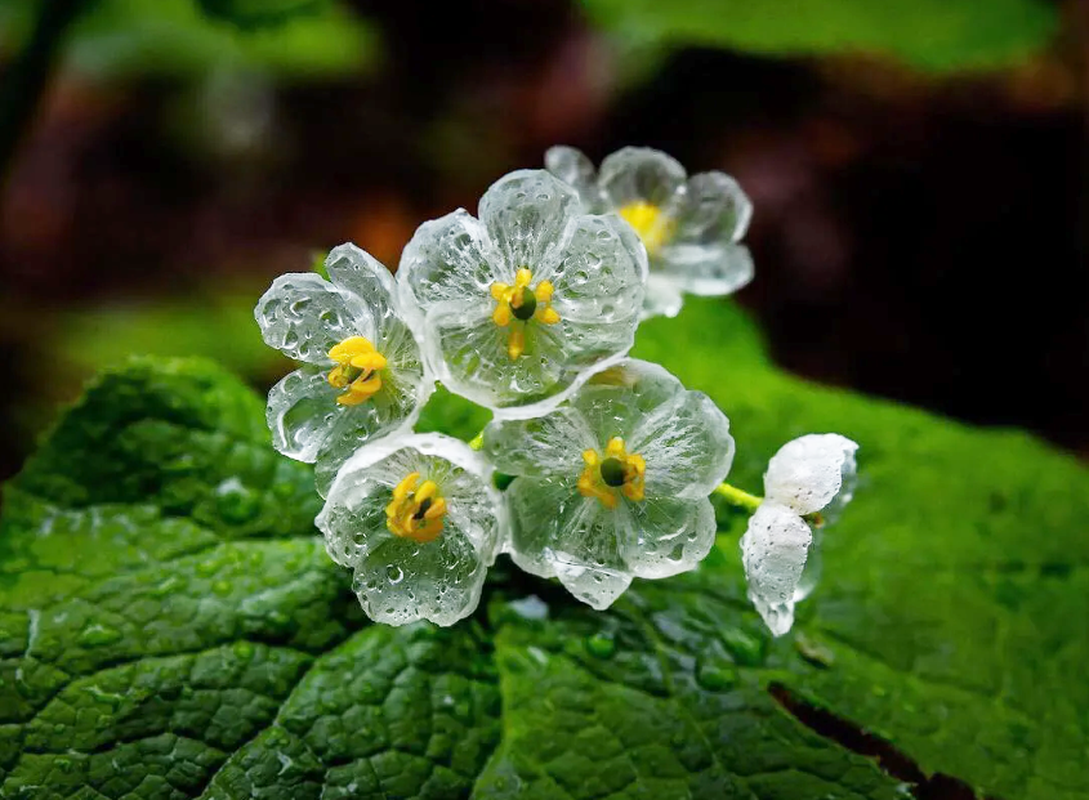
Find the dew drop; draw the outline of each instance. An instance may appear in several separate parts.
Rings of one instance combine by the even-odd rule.
[[[92,623],[83,629],[79,636],[79,643],[87,647],[96,647],[108,645],[114,643],[122,638],[122,633],[117,630],[98,623]]]
[[[232,649],[235,655],[241,659],[250,660],[254,654],[254,646],[249,642],[243,640],[235,643]]]
[[[395,585],[399,583],[403,580],[404,576],[403,570],[399,566],[391,564],[386,567],[386,575],[390,584]]]
[[[737,671],[731,664],[716,660],[711,660],[697,664],[696,675],[697,683],[703,688],[709,691],[718,692],[726,691],[736,686],[738,679]]]
[[[736,664],[747,666],[758,666],[762,664],[765,657],[764,649],[765,641],[741,629],[725,629],[721,634],[723,642]]]
[[[603,632],[599,632],[586,639],[585,644],[587,651],[592,655],[598,658],[609,658],[615,653],[616,645],[613,635]]]

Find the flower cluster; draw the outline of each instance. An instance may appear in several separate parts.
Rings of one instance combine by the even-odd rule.
[[[448,626],[476,610],[487,570],[502,551],[527,573],[558,579],[576,598],[599,610],[610,606],[636,578],[657,579],[694,569],[715,544],[716,522],[710,498],[729,472],[735,449],[727,418],[705,394],[687,390],[664,368],[626,357],[641,318],[679,312],[683,292],[727,295],[752,279],[752,261],[740,240],[751,216],[751,205],[732,178],[715,172],[688,177],[679,163],[657,150],[626,148],[606,158],[597,176],[586,157],[571,148],[554,148],[546,154],[546,170],[519,170],[500,179],[483,194],[476,217],[461,209],[420,226],[402,254],[395,280],[384,266],[351,243],[335,247],[324,264],[330,280],[305,272],[278,277],[254,309],[265,341],[302,364],[270,390],[266,415],[276,449],[294,459],[315,463],[315,480],[326,503],[316,520],[332,560],[353,571],[353,587],[370,618],[393,625],[424,619]],[[758,506],[742,545],[753,602],[777,635],[789,627],[816,516],[849,499],[845,476],[854,469],[854,444],[835,436],[796,440],[773,459],[766,477],[768,500]],[[412,428],[436,383],[493,411],[494,418],[471,446],[443,434],[415,434]]]

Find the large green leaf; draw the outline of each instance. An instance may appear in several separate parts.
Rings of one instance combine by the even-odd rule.
[[[772,641],[745,600],[736,542],[745,520],[723,509],[719,546],[696,573],[660,582],[638,582],[611,610],[599,614],[570,602],[556,584],[529,578],[501,561],[475,617],[452,629],[366,626],[343,573],[327,559],[310,522],[318,507],[307,468],[277,457],[267,445],[260,399],[219,369],[198,361],[138,360],[97,380],[5,491],[0,552],[0,796],[18,798],[268,798],[393,797],[903,798],[906,780],[923,784],[934,772],[954,776],[989,796],[1065,800],[1085,796],[1089,689],[1082,678],[1089,637],[1083,617],[1087,593],[1089,473],[1072,460],[1019,433],[973,430],[917,411],[804,384],[769,367],[749,322],[730,305],[697,300],[676,321],[651,321],[640,334],[639,350],[713,396],[731,415],[739,449],[734,481],[757,490],[764,462],[784,440],[806,431],[839,430],[861,442],[862,485],[854,503],[825,540],[825,578],[790,636]],[[463,434],[474,412],[458,405],[450,420]],[[429,426],[442,424],[442,401],[428,411]]]
[[[1056,4],[1039,0],[800,0],[671,0],[581,0],[593,19],[629,42],[658,42],[721,46],[760,53],[794,55],[838,53],[886,54],[927,69],[938,70],[993,67],[1016,61],[1047,44],[1058,25]]]

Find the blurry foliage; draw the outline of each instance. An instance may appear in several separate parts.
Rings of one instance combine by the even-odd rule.
[[[309,0],[278,0],[261,3],[256,0],[97,0],[74,25],[65,49],[66,65],[77,72],[98,77],[141,76],[193,77],[221,65],[270,72],[282,77],[354,74],[372,64],[377,50],[373,29],[338,3]],[[39,0],[11,0],[0,13],[0,48],[16,51],[28,37]]]
[[[128,305],[105,306],[61,314],[54,327],[55,340],[51,350],[80,375],[90,375],[109,365],[120,363],[134,352],[158,357],[202,355],[213,359],[254,382],[264,381],[290,369],[289,361],[263,343],[253,316],[254,303],[266,286],[247,285],[233,289],[219,288],[212,292],[175,300],[159,300]]]
[[[797,0],[783,6],[775,0],[670,0],[581,0],[593,19],[627,43],[720,46],[766,54],[795,55],[853,52],[887,54],[926,70],[981,69],[1012,63],[1045,45],[1058,25],[1056,8],[1039,0]]]
[[[194,0],[208,17],[229,22],[242,28],[256,28],[283,24],[302,14],[319,13],[329,5],[329,0]]]

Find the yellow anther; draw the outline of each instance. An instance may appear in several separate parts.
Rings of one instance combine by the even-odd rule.
[[[645,496],[645,461],[639,454],[628,454],[622,437],[614,437],[607,443],[602,456],[594,449],[584,450],[583,457],[586,466],[577,483],[578,490],[584,497],[595,498],[607,508],[612,509],[618,505],[617,491],[632,502],[642,502]]]
[[[420,543],[428,543],[436,540],[443,530],[445,513],[447,509],[445,499],[439,495],[439,487],[434,481],[428,480],[417,486],[421,476],[419,472],[411,472],[394,488],[391,502],[386,506],[387,527],[391,532],[400,537],[408,538]]]
[[[354,406],[366,401],[381,389],[382,383],[379,371],[387,365],[386,358],[376,351],[372,343],[364,337],[356,336],[344,340],[330,349],[327,356],[338,364],[328,373],[327,380],[333,387],[344,390],[337,398],[337,402],[343,405]]]
[[[618,210],[619,215],[628,222],[641,238],[648,253],[654,255],[673,235],[676,225],[675,221],[663,212],[661,208],[641,200],[627,204]]]
[[[542,281],[533,289],[529,288],[533,278],[531,270],[523,267],[516,271],[514,285],[497,282],[491,285],[490,294],[497,304],[492,315],[493,322],[499,327],[510,327],[507,351],[511,359],[515,360],[523,354],[526,344],[525,329],[529,322],[534,321],[550,326],[562,320],[550,303],[555,289],[550,281]]]

